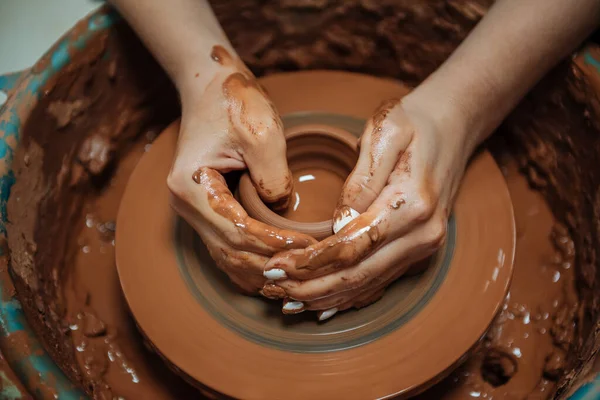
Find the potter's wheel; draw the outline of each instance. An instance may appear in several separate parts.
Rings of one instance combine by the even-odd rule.
[[[280,303],[242,296],[216,267],[196,234],[170,210],[166,179],[175,149],[178,125],[174,124],[159,136],[132,175],[122,201],[117,224],[117,265],[124,293],[136,321],[153,346],[174,366],[187,377],[226,395],[238,398],[381,398],[399,394],[413,394],[432,384],[451,370],[483,335],[503,301],[512,273],[515,232],[512,205],[503,176],[489,153],[478,153],[468,168],[448,226],[448,238],[444,247],[428,261],[428,267],[422,274],[402,279],[393,285],[380,301],[362,310],[343,313],[320,325],[312,313],[283,317]],[[282,115],[285,127],[314,123],[335,126],[359,135],[366,120],[383,99],[405,95],[406,88],[391,81],[340,72],[305,72],[272,76],[261,81]]]

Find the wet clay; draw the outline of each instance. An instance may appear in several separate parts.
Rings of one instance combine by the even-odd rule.
[[[127,28],[119,24],[112,32],[95,38],[84,55],[75,53],[71,66],[52,81],[20,133],[22,142],[14,157],[15,182],[8,205],[11,266],[18,294],[28,318],[48,350],[67,375],[97,399],[136,393],[132,398],[195,398],[198,394],[162,367],[162,362],[145,349],[119,293],[110,236],[119,196],[112,182],[125,182],[129,171],[124,160],[130,157],[133,165],[151,138],[178,115],[177,98],[167,79]],[[557,67],[519,106],[500,130],[515,161],[508,170],[507,178],[514,205],[518,235],[514,277],[507,305],[475,354],[452,376],[421,395],[426,399],[504,396],[517,399],[530,392],[533,398],[551,398],[554,392],[563,393],[596,350],[594,330],[598,316],[598,220],[600,199],[597,163],[599,155],[598,82],[570,62]],[[396,78],[412,86],[420,82],[445,59],[485,12],[488,1],[373,2],[365,1],[275,1],[263,6],[251,0],[241,5],[236,1],[213,2],[214,10],[242,58],[258,74],[309,68],[349,69]],[[101,205],[106,197],[112,197],[113,206]],[[109,356],[111,343],[120,349]],[[86,351],[77,351],[84,340]],[[573,281],[578,290],[574,301]]]
[[[113,178],[109,187],[98,199],[85,205],[82,210],[78,228],[80,232],[76,243],[77,250],[74,258],[71,272],[67,275],[63,290],[66,306],[65,319],[74,348],[77,362],[85,380],[89,383],[96,397],[110,399],[119,396],[126,398],[186,398],[194,393],[186,389],[188,385],[163,364],[154,353],[148,351],[129,314],[121,289],[115,266],[115,223],[120,199],[127,182],[127,178],[141,155],[149,148],[157,132],[148,130],[121,161],[118,172]]]
[[[157,350],[183,373],[225,395],[236,398],[275,398],[304,399],[316,394],[329,398],[343,391],[350,398],[379,398],[400,392],[413,393],[448,371],[482,336],[500,308],[508,290],[514,254],[514,221],[510,197],[500,170],[488,152],[478,154],[467,171],[454,208],[455,223],[450,229],[453,244],[436,255],[425,272],[409,281],[402,280],[372,307],[341,314],[322,326],[314,319],[286,323],[281,314],[281,305],[232,292],[231,284],[213,275],[218,271],[207,252],[214,254],[197,241],[187,225],[179,222],[169,206],[169,193],[165,183],[174,156],[178,130],[175,122],[160,135],[136,166],[121,200],[116,231],[116,264],[125,298],[141,330]],[[332,84],[341,72],[314,72],[275,75],[260,81],[270,91],[276,106],[286,107],[285,93],[295,92],[298,86],[323,87],[329,97],[305,97],[304,104],[330,116],[327,104],[334,104],[336,98],[347,98],[349,88],[360,89],[362,113],[355,117],[366,119],[377,105],[376,97],[387,90],[402,91],[404,87],[385,80],[375,80],[355,74],[343,74],[348,85]],[[271,385],[274,376],[293,369],[301,371],[305,379],[290,379],[282,386]],[[362,293],[365,298],[352,302],[359,308],[381,297],[383,290]],[[454,322],[463,315],[470,315],[468,324],[458,325]],[[392,282],[395,276],[384,276],[381,283]],[[361,365],[370,365],[372,373],[367,374]],[[475,296],[479,299],[476,306],[469,300]],[[224,348],[235,348],[236,352],[223,352]],[[339,373],[332,376],[327,372],[336,369]],[[455,296],[460,284],[462,296]],[[444,341],[437,340],[443,330]],[[180,333],[174,342],[173,331]],[[397,276],[403,269],[391,271]]]
[[[286,140],[286,157],[289,168],[292,173],[294,183],[301,186],[289,197],[288,206],[281,209],[274,208],[272,203],[265,202],[263,197],[259,195],[260,186],[253,183],[248,173],[242,174],[236,194],[242,205],[250,217],[275,227],[307,234],[320,241],[333,233],[332,217],[343,183],[354,167],[358,158],[357,144],[358,140],[356,136],[343,129],[323,124],[303,124],[283,130]],[[279,107],[286,105],[280,101]],[[319,180],[311,179],[318,176]],[[409,89],[402,88],[402,92]],[[290,189],[296,186],[290,185]]]
[[[317,222],[326,220],[332,218],[333,212],[338,201],[345,178],[333,172],[317,168],[308,168],[292,172],[294,180],[294,189],[289,207],[282,215],[291,220],[301,222]]]
[[[575,289],[574,260],[574,246],[563,225],[556,223],[547,205],[541,195],[530,188],[525,177],[519,174],[516,162],[504,153],[499,156],[515,207],[515,218],[517,230],[517,248],[513,280],[506,303],[475,354],[460,368],[444,381],[418,398],[455,399],[478,398],[541,399],[548,398],[567,367],[567,353],[576,336],[576,323],[579,319],[581,310]]]

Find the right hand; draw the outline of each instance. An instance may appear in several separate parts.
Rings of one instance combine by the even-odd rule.
[[[182,106],[182,119],[175,158],[167,183],[172,194],[171,205],[199,234],[219,268],[225,272],[235,284],[248,294],[258,294],[266,283],[263,273],[264,267],[271,256],[284,250],[304,248],[317,241],[307,235],[275,228],[250,218],[228,188],[221,173],[247,168],[261,198],[273,208],[287,208],[292,192],[292,177],[287,164],[285,140],[279,115],[251,72],[237,59],[221,46],[214,46],[212,60],[220,65],[214,77],[206,87],[195,88],[192,81],[181,94]],[[275,298],[277,293],[264,293]]]

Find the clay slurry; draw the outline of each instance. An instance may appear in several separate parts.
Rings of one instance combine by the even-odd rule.
[[[284,217],[297,222],[319,222],[331,219],[343,185],[344,179],[334,172],[319,168],[306,168],[293,172],[294,186],[294,192],[288,209],[282,214]]]

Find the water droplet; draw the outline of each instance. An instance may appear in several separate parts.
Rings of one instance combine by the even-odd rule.
[[[560,279],[560,275],[561,277],[560,271],[555,271],[553,276],[552,281],[555,283],[559,281]]]
[[[307,175],[303,175],[298,178],[298,182],[304,182],[314,180],[316,179],[314,175],[310,174],[305,174]]]
[[[146,132],[146,139],[151,142],[157,137],[157,133],[153,130],[149,130],[151,131]]]
[[[295,192],[295,202],[293,206],[293,210],[296,212],[300,204],[300,197],[298,192]]]

